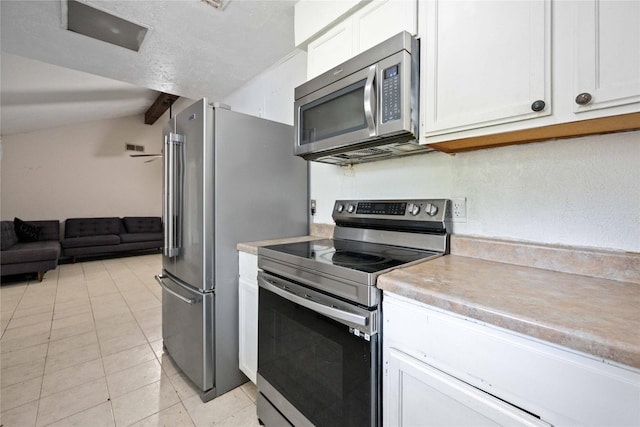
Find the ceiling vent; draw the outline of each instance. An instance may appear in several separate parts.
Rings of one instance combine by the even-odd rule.
[[[73,0],[67,0],[67,30],[74,32],[105,42],[129,49],[138,52],[148,30],[147,28],[110,14],[81,2]]]
[[[143,152],[144,152],[144,146],[126,143],[126,151]]]

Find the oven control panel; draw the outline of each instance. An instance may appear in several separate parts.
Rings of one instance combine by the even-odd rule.
[[[337,200],[334,205],[333,218],[336,223],[343,222],[352,222],[356,221],[360,223],[366,222],[367,219],[376,220],[412,221],[443,222],[450,219],[450,201],[447,199],[408,199],[406,200]]]

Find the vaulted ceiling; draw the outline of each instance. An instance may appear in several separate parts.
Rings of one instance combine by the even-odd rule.
[[[1,29],[1,133],[5,135],[79,122],[145,113],[161,91],[195,100],[205,95],[213,100],[221,99],[294,50],[293,39],[293,6],[296,0],[222,0],[223,8],[215,8],[203,0],[135,0],[81,1],[105,12],[149,28],[141,47],[137,52],[66,30],[67,0],[1,0],[0,5]]]

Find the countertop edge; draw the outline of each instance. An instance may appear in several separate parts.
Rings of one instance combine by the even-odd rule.
[[[627,341],[622,342],[604,334],[596,334],[592,331],[546,321],[542,319],[534,321],[516,312],[506,312],[488,305],[469,300],[435,289],[429,289],[429,283],[439,281],[438,277],[418,276],[411,267],[397,269],[378,278],[377,287],[386,292],[392,293],[414,301],[513,332],[582,353],[586,355],[612,364],[629,368],[640,369],[640,336],[635,344],[632,335]],[[632,289],[639,285],[632,283],[614,282],[618,284],[628,286]],[[546,270],[545,275],[560,275],[565,276],[569,273],[558,273]],[[447,287],[457,286],[455,281],[447,281]],[[593,279],[576,275],[577,280],[588,280]],[[465,257],[455,255],[459,262],[464,262]],[[500,268],[499,263],[488,261],[488,263],[497,264],[495,268]],[[539,270],[532,267],[519,267],[515,268],[528,268]],[[461,282],[459,286],[469,286]],[[477,259],[473,262],[484,262]]]

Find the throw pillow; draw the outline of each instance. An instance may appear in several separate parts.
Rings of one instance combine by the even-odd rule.
[[[34,242],[39,240],[40,235],[41,227],[35,226],[27,223],[23,221],[18,218],[14,218],[14,225],[17,237],[19,241],[24,242]]]

